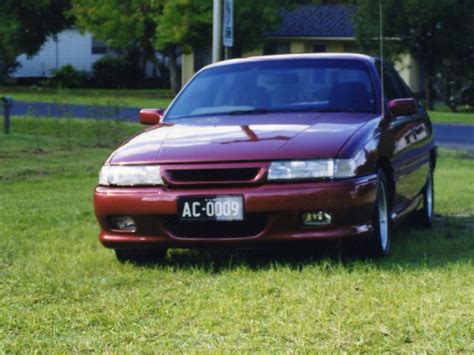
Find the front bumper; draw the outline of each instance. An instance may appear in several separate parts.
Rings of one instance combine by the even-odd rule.
[[[373,229],[371,219],[376,196],[376,174],[351,179],[305,183],[277,184],[266,184],[261,186],[171,189],[164,187],[139,187],[135,188],[97,187],[94,194],[94,203],[96,215],[101,227],[99,238],[103,245],[110,248],[136,248],[149,246],[164,247],[210,247],[214,246],[237,247],[275,247],[289,244],[294,246],[319,240],[357,238],[370,235]],[[235,226],[229,225],[221,229],[210,222],[206,225],[184,226],[177,221],[177,199],[181,196],[201,196],[219,195],[242,195],[244,198],[246,221]],[[330,213],[332,217],[331,225],[308,227],[303,225],[301,216],[303,212],[321,210]],[[113,230],[109,222],[110,216],[132,216],[137,223],[137,230],[133,232]]]

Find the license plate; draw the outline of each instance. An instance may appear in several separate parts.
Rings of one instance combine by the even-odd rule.
[[[181,220],[210,221],[240,221],[244,219],[244,211],[243,196],[212,196],[210,197],[183,197],[178,199],[178,215]]]

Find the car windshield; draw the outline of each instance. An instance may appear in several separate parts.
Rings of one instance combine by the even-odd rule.
[[[263,114],[270,112],[314,111],[321,112],[375,112],[375,97],[372,82],[366,65],[363,61],[344,59],[282,59],[231,64],[208,68],[199,73],[178,97],[167,112],[166,120],[181,119],[210,115],[230,115]]]

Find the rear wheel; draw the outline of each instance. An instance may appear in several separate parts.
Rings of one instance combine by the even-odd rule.
[[[163,261],[166,257],[167,249],[165,248],[155,248],[151,249],[116,249],[115,253],[118,260],[123,263],[128,262],[139,264],[158,263]]]
[[[383,257],[388,255],[390,251],[392,230],[391,225],[390,214],[391,214],[389,190],[385,174],[382,169],[379,169],[377,182],[376,201],[374,206],[373,219],[374,232],[368,243],[368,253],[370,257]]]
[[[415,217],[415,223],[422,226],[426,227],[430,227],[432,223],[434,214],[434,187],[433,174],[433,170],[430,166],[430,170],[423,190],[423,204],[422,209],[416,212]]]

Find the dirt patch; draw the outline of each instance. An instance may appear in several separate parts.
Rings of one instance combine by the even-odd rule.
[[[45,150],[41,148],[36,148],[32,149],[24,149],[20,152],[25,153],[32,154],[30,153],[37,154],[42,154],[40,155],[48,154],[48,151]]]

